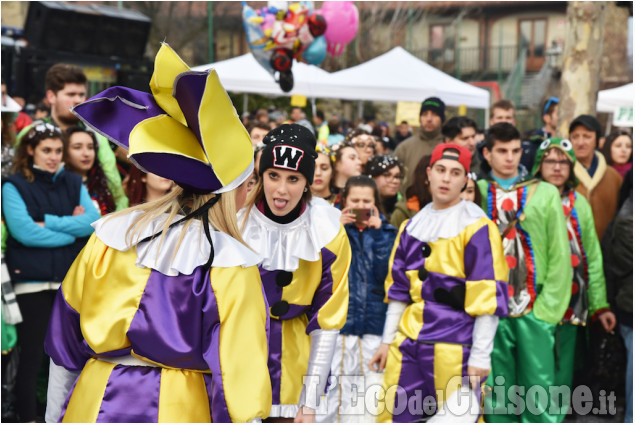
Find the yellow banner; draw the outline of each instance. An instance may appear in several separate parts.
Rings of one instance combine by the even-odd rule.
[[[399,101],[397,105],[395,124],[398,125],[403,121],[407,121],[411,127],[420,127],[420,117],[419,112],[421,107],[421,103],[417,102],[413,102]]]

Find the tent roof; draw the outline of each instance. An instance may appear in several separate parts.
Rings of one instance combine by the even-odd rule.
[[[400,47],[396,47],[388,52],[364,63],[335,73],[329,73],[315,66],[297,62],[293,63],[294,89],[288,93],[283,92],[270,74],[259,65],[251,53],[234,58],[193,68],[195,70],[216,69],[222,84],[229,91],[279,96],[299,94],[312,98],[328,98],[392,102],[405,101],[420,102],[431,96],[437,96],[450,106],[466,105],[467,107],[488,109],[490,101],[489,92],[454,78],[422,61]]]
[[[615,112],[616,108],[621,107],[633,107],[634,92],[633,91],[633,82],[616,88],[604,90],[598,92],[598,98],[596,108],[598,112]]]

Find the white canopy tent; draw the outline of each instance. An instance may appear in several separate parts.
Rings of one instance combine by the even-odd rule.
[[[615,111],[616,108],[623,107],[633,107],[634,94],[633,89],[633,82],[616,88],[599,91],[596,107],[598,112],[607,112],[611,113]]]

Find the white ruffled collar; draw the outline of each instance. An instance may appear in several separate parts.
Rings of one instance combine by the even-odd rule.
[[[305,211],[294,221],[288,224],[279,224],[268,218],[254,206],[251,210],[243,231],[243,238],[248,245],[263,257],[262,267],[266,270],[283,270],[293,272],[299,267],[299,260],[316,261],[320,258],[320,250],[336,237],[340,228],[340,219],[341,212],[321,198],[313,198],[307,205]],[[238,221],[241,225],[247,209],[243,209],[238,212]]]
[[[435,210],[432,203],[428,204],[412,218],[405,228],[408,234],[417,239],[423,242],[433,242],[439,239],[448,239],[456,236],[467,226],[486,216],[483,210],[473,202],[462,200],[457,204],[448,208],[440,210]]]
[[[102,218],[91,225],[95,228],[95,235],[106,245],[120,251],[126,251],[136,245],[137,257],[136,266],[151,268],[169,276],[175,276],[179,274],[189,275],[198,267],[205,264],[209,260],[210,250],[210,245],[201,227],[202,223],[198,220],[194,220],[185,232],[180,247],[174,256],[175,249],[182,234],[185,223],[181,223],[169,229],[160,247],[161,236],[155,238],[148,242],[137,244],[136,240],[141,240],[159,232],[163,227],[168,214],[162,214],[149,223],[137,239],[131,243],[126,242],[126,232],[140,215],[144,212],[137,210],[126,214],[114,217],[108,216]],[[214,254],[213,267],[234,267],[239,266],[248,267],[260,263],[260,257],[255,253],[225,233],[210,229],[211,238],[214,245]],[[177,215],[174,221],[181,219],[183,215]]]

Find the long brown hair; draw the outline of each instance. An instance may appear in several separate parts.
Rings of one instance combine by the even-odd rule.
[[[424,155],[417,165],[413,173],[413,180],[410,185],[406,190],[406,198],[408,199],[414,196],[418,199],[420,208],[422,208],[429,203],[432,202],[432,197],[429,190],[429,183],[427,173],[427,169],[431,159],[431,155]]]
[[[29,182],[33,182],[34,176],[32,171],[33,161],[33,155],[28,154],[28,148],[35,150],[41,141],[47,139],[57,139],[62,141],[63,145],[63,151],[66,151],[67,142],[66,138],[62,135],[61,130],[51,124],[40,121],[36,121],[28,132],[23,137],[13,160],[13,172],[22,174]]]

